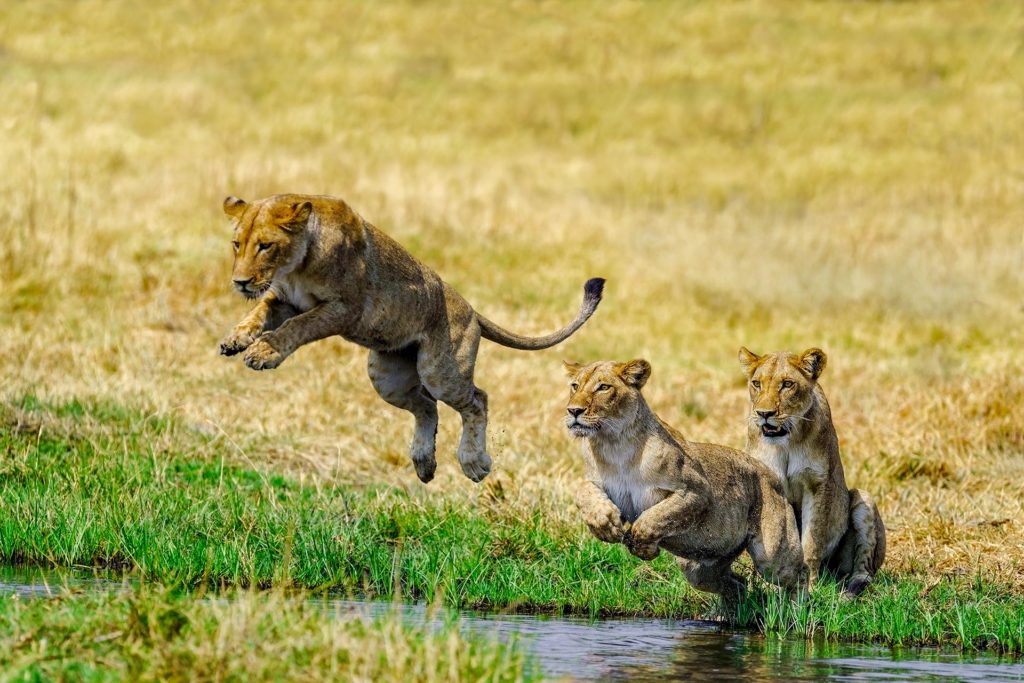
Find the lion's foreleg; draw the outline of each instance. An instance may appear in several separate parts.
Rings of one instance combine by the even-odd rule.
[[[300,314],[299,310],[293,306],[285,302],[278,299],[271,305],[269,314],[264,322],[261,332],[268,332],[276,330],[288,320]]]
[[[586,480],[576,489],[575,502],[581,513],[585,523],[593,535],[600,540],[610,543],[620,543],[623,539],[624,531],[621,511],[609,498],[599,484],[590,480]]]
[[[807,575],[808,586],[813,587],[817,580],[829,541],[829,522],[831,510],[831,497],[827,488],[823,487],[812,494],[805,494],[801,508],[801,543]]]
[[[297,310],[289,304],[280,300],[273,291],[268,291],[251,310],[220,343],[220,353],[227,356],[235,355],[249,348],[263,332],[275,329],[287,319],[297,314]]]
[[[325,302],[305,312],[285,320],[277,329],[264,333],[249,348],[245,357],[246,365],[255,370],[271,369],[276,367],[301,346],[311,342],[341,333],[346,329],[345,324],[348,317],[348,307],[332,302]]]
[[[693,527],[703,516],[708,504],[708,498],[693,490],[677,491],[660,502],[644,511],[626,534],[624,541],[630,552],[642,559],[648,560],[656,557],[659,552],[658,544],[663,538],[680,535]]]

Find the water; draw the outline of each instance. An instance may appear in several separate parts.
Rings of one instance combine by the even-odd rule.
[[[592,619],[460,612],[459,617],[463,630],[502,640],[517,638],[547,676],[566,679],[616,681],[775,681],[957,681],[972,682],[1024,681],[1024,664],[991,656],[966,656],[934,649],[903,649],[794,640],[782,641],[746,632],[725,631],[712,622],[659,619]],[[16,592],[20,596],[45,598],[69,589],[74,591],[121,590],[126,584],[118,577],[91,573],[45,572],[40,569],[0,568],[0,594]],[[332,615],[373,617],[398,608],[410,623],[440,625],[445,618],[418,604],[396,606],[389,603],[316,598],[311,601]]]
[[[0,595],[15,594],[23,598],[42,597],[54,597],[68,591],[76,592],[102,591],[106,592],[123,589],[127,585],[122,577],[117,574],[91,570],[52,570],[30,567],[13,567],[0,565]]]

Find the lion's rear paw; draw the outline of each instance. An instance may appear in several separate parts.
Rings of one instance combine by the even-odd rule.
[[[872,577],[866,574],[854,574],[848,581],[842,595],[846,599],[854,599],[864,591],[871,584]]]
[[[415,467],[418,478],[424,483],[430,482],[434,477],[436,466],[434,437],[436,429],[436,421],[432,424],[427,423],[423,425],[417,424],[417,430],[410,445],[410,457]]]
[[[413,462],[418,478],[425,484],[430,482],[434,477],[436,469],[436,460],[432,457],[428,459],[414,459]]]
[[[491,469],[492,460],[486,453],[482,453],[474,458],[465,459],[460,461],[464,474],[475,483],[481,482],[489,473]]]

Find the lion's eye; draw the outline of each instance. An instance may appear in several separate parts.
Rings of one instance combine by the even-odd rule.
[[[601,384],[597,386],[596,391],[601,392],[607,391],[611,389],[611,385],[605,384]]]
[[[791,388],[796,385],[794,384],[796,383],[791,380],[784,380],[781,384],[782,388],[787,389]]]
[[[238,251],[240,247],[240,243],[237,241],[233,241],[232,243],[233,249],[236,253]]]
[[[579,388],[579,384],[574,382],[570,384],[570,388],[572,392],[576,392]]]
[[[758,391],[761,387],[761,383],[757,380],[753,380],[752,382],[751,380],[751,385],[754,389],[758,389]]]
[[[272,245],[273,247],[272,243],[258,243],[257,248],[257,253],[262,252],[268,250]]]

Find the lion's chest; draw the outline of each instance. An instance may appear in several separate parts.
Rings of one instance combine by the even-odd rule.
[[[751,453],[772,470],[780,480],[787,500],[792,504],[800,505],[805,497],[814,493],[820,487],[825,475],[824,467],[813,452],[806,448],[760,442]]]
[[[273,286],[280,299],[286,302],[302,312],[308,311],[320,304],[321,300],[316,297],[302,281],[290,278],[285,278],[274,282]]]
[[[645,511],[660,501],[662,497],[654,486],[646,485],[634,476],[628,473],[624,473],[604,479],[604,489],[610,500],[621,510],[624,521],[634,522]]]
[[[666,494],[645,477],[643,467],[632,458],[632,453],[606,453],[600,463],[602,487],[608,497],[620,510],[625,521],[633,522],[646,510],[661,501]]]

